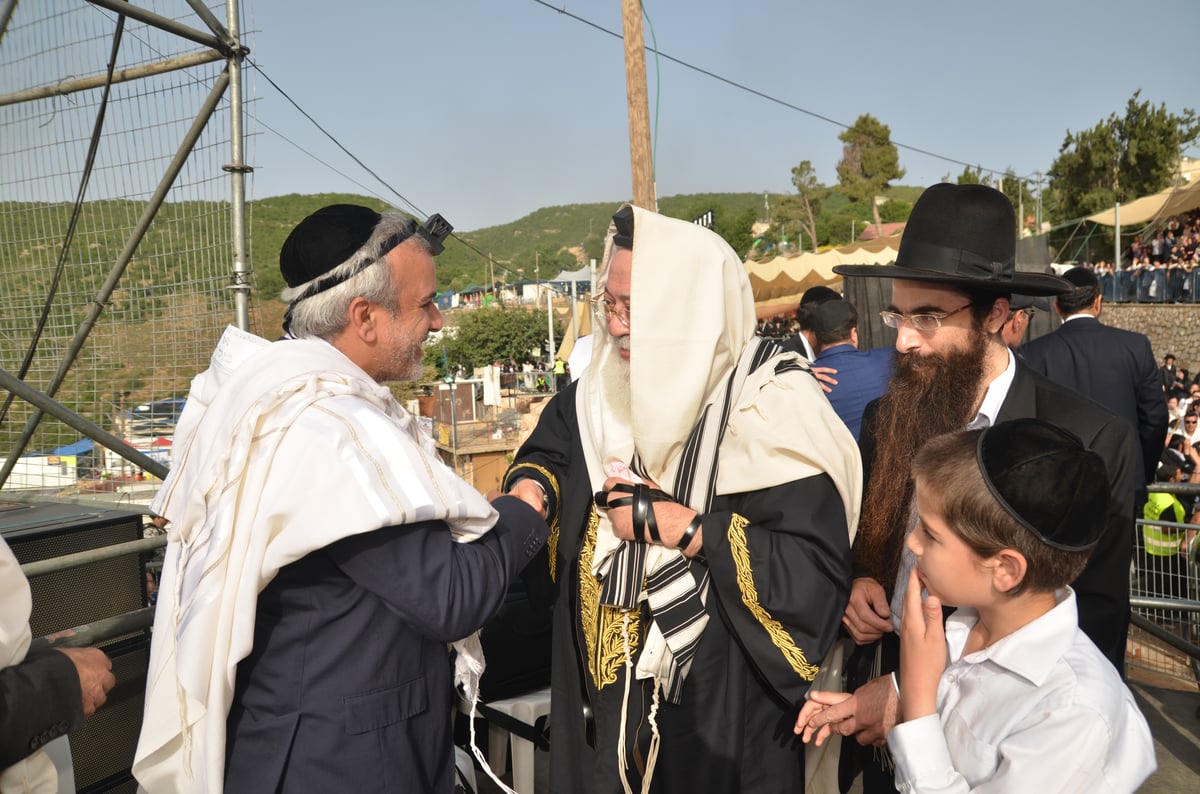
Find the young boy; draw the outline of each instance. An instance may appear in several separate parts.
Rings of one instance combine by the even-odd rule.
[[[1021,419],[978,431],[939,436],[928,443],[914,461],[918,523],[905,542],[918,558],[908,585],[901,625],[900,720],[886,739],[896,765],[896,784],[900,791],[1041,791],[1132,792],[1157,768],[1149,728],[1113,666],[1078,628],[1075,595],[1067,585],[1079,574],[1103,529],[1107,502],[1107,479],[1103,462],[1072,434],[1037,419]],[[826,692],[802,707],[795,729],[807,742],[815,731],[810,720],[833,701]],[[943,626],[942,603],[960,607]],[[826,725],[817,732],[820,743],[831,729]]]

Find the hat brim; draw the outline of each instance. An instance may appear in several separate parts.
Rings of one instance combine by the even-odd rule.
[[[875,278],[885,278],[921,281],[1002,293],[1020,293],[1038,297],[1059,295],[1074,289],[1071,283],[1056,276],[1046,274],[1015,271],[1012,278],[982,278],[949,274],[945,272],[893,265],[838,265],[833,267],[833,272],[839,275]]]

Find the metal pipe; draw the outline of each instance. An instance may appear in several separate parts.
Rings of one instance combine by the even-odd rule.
[[[1139,615],[1133,614],[1131,618],[1131,623],[1136,626],[1176,649],[1181,651],[1196,659],[1200,659],[1200,647],[1181,638],[1154,623]]]
[[[213,35],[151,12],[124,0],[86,0],[90,3],[197,43],[216,49],[226,56],[230,55],[233,49],[231,44]]]
[[[235,45],[234,52],[227,58],[227,67],[230,78],[231,163],[224,168],[231,175],[231,233],[233,248],[233,268],[229,289],[233,291],[235,324],[241,330],[250,331],[249,306],[250,280],[246,252],[246,215],[245,174],[253,170],[244,163],[242,73],[242,62],[246,52],[237,41],[239,33],[237,0],[227,0],[227,35]],[[195,7],[203,8],[199,0],[188,0]]]
[[[102,87],[108,83],[116,84],[186,69],[221,60],[225,57],[218,51],[208,50],[201,52],[180,56],[153,63],[127,68],[114,70],[112,80],[108,80],[107,73],[41,86],[7,94],[0,95],[0,107],[56,96],[61,96]]]
[[[166,466],[132,447],[121,439],[104,430],[89,420],[49,397],[5,370],[0,369],[0,386],[41,410],[51,415],[131,462],[161,479],[166,477],[169,470]]]
[[[165,546],[167,542],[167,535],[159,535],[151,537],[97,548],[23,564],[21,570],[27,578],[31,578],[92,563],[130,554],[152,551]]]
[[[0,42],[2,42],[9,23],[18,1],[19,0],[4,0],[3,5],[0,5]]]
[[[91,647],[118,637],[147,629],[152,626],[155,611],[155,607],[146,607],[109,618],[100,619],[64,632],[55,633],[53,640],[47,637],[34,638],[30,644],[28,654],[32,655],[52,648],[73,647]]]
[[[1200,612],[1200,601],[1185,599],[1175,599],[1147,596],[1130,596],[1130,604],[1131,608],[1165,610],[1188,612]]]
[[[118,285],[128,265],[191,152],[199,139],[229,83],[228,69],[220,74],[159,183],[104,283],[93,300],[50,384],[45,390],[46,395],[52,397],[63,381],[87,339],[106,303]],[[16,445],[0,470],[0,487],[6,482],[16,464],[18,457],[26,448],[43,414],[40,406],[30,417]]]
[[[202,21],[206,24],[211,31],[233,49],[237,49],[236,35],[220,23],[214,14],[203,4],[202,0],[185,0]],[[229,5],[234,5],[233,0],[227,0],[227,13]]]

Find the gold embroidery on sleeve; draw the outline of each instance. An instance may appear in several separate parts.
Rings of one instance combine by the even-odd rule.
[[[623,668],[626,658],[622,629],[623,612],[621,608],[599,605],[600,584],[591,571],[599,523],[599,517],[593,505],[590,511],[579,559],[579,588],[580,620],[587,650],[587,667],[598,690],[617,681],[619,671]],[[629,653],[633,654],[638,646],[640,627],[640,611],[635,608],[629,612],[628,632],[629,636]]]
[[[736,572],[736,580],[745,606],[766,631],[772,642],[781,652],[792,669],[803,679],[812,682],[820,668],[809,663],[803,650],[796,646],[792,638],[780,623],[760,604],[752,573],[745,531],[750,522],[744,517],[735,513],[732,517],[727,535]]]
[[[539,465],[528,462],[516,463],[508,469],[504,478],[504,489],[508,489],[516,474],[523,468],[531,469],[541,474],[549,482],[554,494],[555,513],[549,517],[548,523],[550,528],[550,532],[547,544],[549,572],[552,581],[557,581],[557,548],[560,532],[561,494],[557,478],[547,469]]]

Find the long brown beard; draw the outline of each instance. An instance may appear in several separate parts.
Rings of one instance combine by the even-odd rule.
[[[914,456],[924,443],[935,436],[962,429],[971,418],[984,376],[988,337],[982,328],[973,328],[969,348],[943,354],[898,353],[895,372],[878,406],[874,427],[875,454],[854,549],[856,565],[881,584],[890,595],[894,586],[913,493],[911,466]]]

